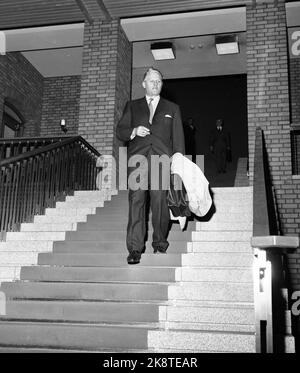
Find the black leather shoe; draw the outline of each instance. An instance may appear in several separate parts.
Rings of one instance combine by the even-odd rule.
[[[139,252],[135,251],[132,252],[128,255],[127,260],[128,264],[136,264],[140,263],[141,255]]]
[[[154,254],[157,253],[166,254],[167,249],[166,249],[162,247],[154,247]]]

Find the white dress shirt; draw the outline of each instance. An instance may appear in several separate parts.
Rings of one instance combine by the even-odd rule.
[[[151,97],[152,99],[153,112],[153,116],[154,115],[158,104],[160,99],[160,98],[159,94],[158,96],[150,97],[151,96],[146,95],[145,97],[147,101],[148,106],[150,102]],[[130,135],[130,140],[133,140],[135,138],[134,131],[133,129],[131,136]]]

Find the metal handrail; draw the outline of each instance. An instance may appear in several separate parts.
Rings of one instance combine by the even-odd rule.
[[[284,261],[284,250],[299,248],[299,236],[282,236],[280,233],[280,225],[275,200],[275,194],[273,189],[269,169],[268,160],[262,128],[256,128],[255,144],[254,167],[253,192],[253,235],[251,242],[254,252],[254,292],[256,328],[256,348],[257,352],[278,352],[280,343],[277,335],[278,333],[277,323],[273,322],[278,320],[278,316],[280,312],[276,307],[280,303],[278,299],[280,296],[280,287],[285,286],[285,274],[282,265]],[[288,303],[287,298],[282,303]]]
[[[45,136],[43,137],[24,137],[4,138],[0,138],[0,160],[3,160],[35,149],[41,147],[63,140],[67,138],[66,136]]]
[[[54,207],[56,201],[61,200],[67,195],[72,194],[76,190],[96,190],[97,166],[96,168],[97,160],[100,155],[98,151],[92,147],[89,143],[80,136],[63,138],[62,140],[0,161],[0,239],[4,239],[8,231],[19,230],[21,222],[31,222],[35,214],[44,214],[46,207]]]
[[[93,147],[83,138],[80,136],[76,136],[74,137],[70,137],[60,141],[60,142],[53,143],[40,148],[35,149],[31,151],[17,155],[18,156],[11,157],[2,161],[0,161],[0,167],[8,165],[17,162],[28,159],[29,158],[40,155],[46,152],[57,149],[77,141],[81,142],[88,150],[92,151],[95,155],[100,156],[100,153]]]

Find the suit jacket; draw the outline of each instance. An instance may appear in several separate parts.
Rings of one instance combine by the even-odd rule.
[[[211,131],[210,138],[210,146],[212,146],[217,150],[222,150],[230,147],[230,141],[229,134],[226,130],[222,129],[223,130],[219,131],[215,128]]]
[[[149,122],[149,115],[150,113],[146,98],[144,97],[139,99],[127,102],[122,117],[117,126],[116,132],[118,139],[128,143],[128,157],[137,154],[141,154],[147,156],[150,150],[154,154],[160,155],[165,154],[171,156],[177,152],[184,154],[185,148],[184,134],[179,106],[161,97],[158,104],[151,125]],[[136,136],[132,141],[130,138],[133,128],[140,126],[140,124],[150,129],[150,134],[144,137]]]

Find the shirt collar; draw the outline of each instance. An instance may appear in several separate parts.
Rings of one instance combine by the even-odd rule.
[[[152,99],[154,100],[152,102],[154,103],[159,101],[160,97],[158,94],[158,96],[150,97],[150,96],[147,95],[145,96],[148,104],[151,97]]]

